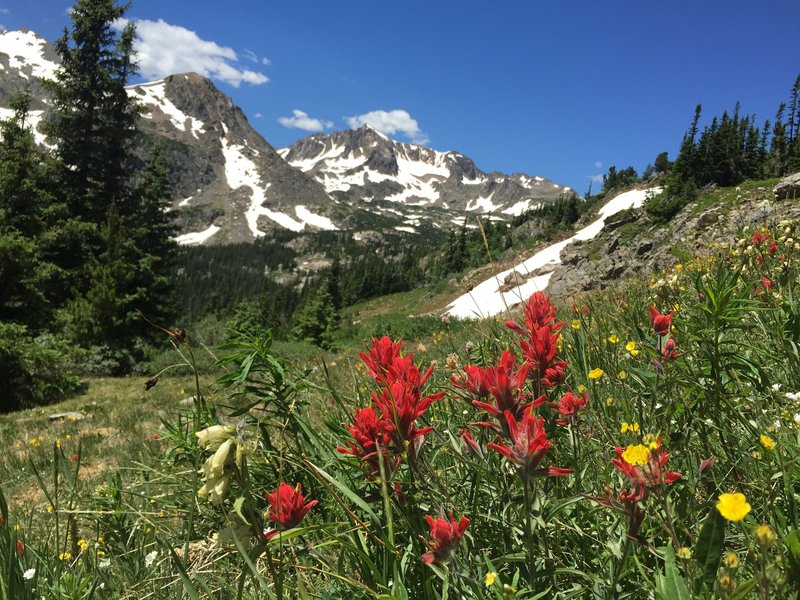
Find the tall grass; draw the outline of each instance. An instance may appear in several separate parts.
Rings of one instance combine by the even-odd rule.
[[[800,589],[797,492],[800,431],[800,310],[798,303],[798,223],[786,221],[687,259],[655,278],[555,308],[543,294],[531,297],[515,323],[426,321],[421,332],[437,331],[416,342],[378,337],[364,347],[361,358],[349,352],[302,370],[278,354],[268,333],[242,334],[231,339],[215,367],[220,377],[212,386],[197,380],[193,405],[168,404],[154,438],[127,445],[134,464],[105,472],[101,481],[81,477],[103,447],[88,440],[79,444],[29,442],[4,465],[3,482],[14,468],[29,468],[42,493],[34,503],[0,507],[0,589],[7,598],[697,598],[795,597]],[[191,333],[178,347],[186,358],[194,352]]]

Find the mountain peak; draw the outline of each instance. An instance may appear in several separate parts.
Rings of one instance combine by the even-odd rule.
[[[480,171],[471,159],[456,151],[441,152],[421,145],[392,140],[367,123],[357,129],[311,135],[280,151],[281,155],[293,166],[314,177],[323,184],[328,192],[349,202],[383,200],[413,206],[432,205],[451,210],[513,215],[518,214],[539,203],[553,201],[561,195],[574,193],[541,177],[522,175],[487,174]]]

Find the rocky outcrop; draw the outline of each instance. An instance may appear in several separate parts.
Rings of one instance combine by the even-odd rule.
[[[729,202],[702,210],[696,205],[688,205],[667,224],[655,224],[649,221],[643,209],[637,209],[620,213],[625,223],[619,224],[619,218],[615,218],[616,227],[609,223],[594,240],[573,243],[565,248],[561,255],[561,263],[550,278],[547,289],[554,297],[566,297],[579,292],[615,287],[620,279],[649,278],[660,271],[673,266],[678,260],[674,252],[675,246],[698,249],[713,243],[734,243],[741,230],[747,231],[788,218],[800,218],[800,203],[773,200],[770,188],[759,187],[747,192],[731,189]]]
[[[773,190],[775,198],[778,200],[792,199],[790,200],[800,199],[800,172],[786,176],[777,184]]]

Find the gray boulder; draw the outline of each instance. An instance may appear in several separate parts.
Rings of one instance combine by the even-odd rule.
[[[800,198],[800,172],[785,176],[773,189],[775,198],[779,200],[790,199],[796,199]]]

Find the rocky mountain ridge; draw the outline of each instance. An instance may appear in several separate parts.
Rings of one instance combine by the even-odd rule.
[[[208,79],[192,72],[130,86],[129,94],[141,104],[142,155],[159,139],[164,141],[171,164],[172,206],[180,233],[178,241],[184,244],[216,244],[252,241],[278,228],[307,232],[338,229],[351,231],[354,238],[374,240],[388,232],[394,235],[431,233],[464,221],[464,212],[489,213],[501,220],[572,191],[539,177],[482,173],[469,158],[454,152],[439,152],[419,145],[398,143],[370,128],[306,137],[289,148],[277,151],[251,126],[243,112]],[[0,31],[0,118],[10,117],[9,98],[27,85],[31,98],[30,120],[38,143],[48,143],[39,127],[46,114],[49,99],[41,80],[54,77],[59,58],[50,44],[32,31]]]
[[[278,151],[291,165],[310,175],[323,184],[328,193],[348,203],[363,203],[378,199],[408,206],[435,206],[460,213],[464,211],[492,215],[501,220],[504,216],[516,216],[540,204],[553,201],[565,195],[574,196],[575,192],[542,177],[522,174],[485,173],[479,169],[471,159],[458,152],[442,152],[420,145],[395,141],[366,125],[358,129],[341,131],[328,134],[314,134]]]

